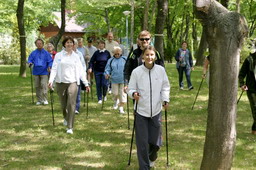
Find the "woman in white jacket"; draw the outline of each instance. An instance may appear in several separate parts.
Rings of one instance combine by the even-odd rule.
[[[136,132],[136,138],[137,152],[139,164],[140,169],[148,169],[153,166],[154,162],[157,158],[157,152],[162,144],[161,137],[161,111],[163,105],[167,110],[169,101],[170,86],[168,78],[164,68],[160,65],[154,64],[155,58],[155,49],[153,46],[149,46],[142,52],[144,64],[140,66],[133,70],[129,83],[128,88],[128,95],[132,98],[136,100],[135,108],[136,114],[135,128]]]
[[[76,100],[78,88],[78,85],[80,85],[80,78],[86,87],[87,92],[90,90],[88,82],[86,78],[86,75],[79,57],[73,50],[74,41],[72,37],[67,37],[63,40],[62,44],[65,49],[60,52],[56,54],[53,64],[48,85],[51,89],[53,86],[53,81],[57,82],[56,83],[57,93],[59,97],[63,113],[64,120],[63,124],[68,126],[67,133],[73,134],[74,115],[75,115]]]

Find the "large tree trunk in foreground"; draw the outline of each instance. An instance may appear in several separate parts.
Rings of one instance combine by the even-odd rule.
[[[20,52],[21,56],[20,63],[20,69],[19,76],[22,77],[26,77],[26,37],[25,32],[23,15],[24,13],[24,0],[19,0],[18,3],[18,5],[16,13],[18,25],[19,33],[20,39],[19,37],[20,45]]]
[[[155,47],[157,51],[162,55],[160,56],[164,56],[164,39],[163,34],[165,22],[167,14],[168,8],[168,1],[166,0],[157,0],[158,5],[158,9],[156,21],[155,32]]]
[[[203,66],[205,58],[204,52],[206,51],[208,44],[207,45],[206,33],[206,29],[203,25],[203,29],[201,37],[200,44],[195,56],[196,56],[196,64],[194,65],[199,66]]]
[[[238,82],[238,72],[240,53],[241,44],[248,31],[245,19],[239,13],[229,11],[216,1],[208,0],[197,0],[196,6],[199,11],[201,11],[201,15],[205,15],[203,21],[206,26],[206,32],[210,55],[211,55],[210,62],[210,76],[209,99],[208,114],[207,127],[203,157],[201,165],[201,170],[214,169],[220,169],[222,170],[231,169],[236,140],[236,127],[235,125],[237,108],[236,106]]]

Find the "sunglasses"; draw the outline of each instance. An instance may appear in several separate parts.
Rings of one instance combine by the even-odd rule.
[[[141,38],[138,40],[143,41],[145,40],[148,41],[150,40],[150,38]]]

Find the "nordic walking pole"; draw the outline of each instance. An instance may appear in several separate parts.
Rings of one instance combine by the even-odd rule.
[[[89,90],[88,92],[84,91],[87,93],[87,103],[86,114],[86,118],[88,118],[88,108],[89,96]]]
[[[132,148],[134,136],[135,130],[136,115],[137,109],[137,101],[136,101],[134,113],[134,120],[132,134],[131,142],[130,149],[129,158],[128,163],[128,167],[130,165],[131,159]]]
[[[165,121],[166,135],[166,150],[167,164],[166,162],[167,168],[169,166],[169,162],[168,153],[168,136],[167,123],[167,109],[165,109]],[[165,101],[165,106],[167,104]]]
[[[51,106],[52,114],[53,126],[55,126],[54,116],[53,105],[53,101],[54,103],[53,98],[53,94],[54,90],[52,87],[50,90]]]
[[[85,106],[85,96],[86,90],[84,90],[84,108]]]
[[[129,98],[127,93],[127,111],[128,115],[127,113],[128,119],[128,129],[130,129],[130,125],[129,114]]]
[[[238,104],[244,92],[244,90],[243,90],[239,97],[238,101],[237,99],[237,104]]]
[[[31,76],[31,85],[32,99],[32,104],[34,104],[34,100],[33,91],[33,81],[32,68],[31,69],[32,65],[32,64],[29,65]]]
[[[193,104],[192,109],[193,111],[194,106],[196,101],[201,87],[203,82],[204,78],[202,78],[198,91],[196,95],[196,97]]]

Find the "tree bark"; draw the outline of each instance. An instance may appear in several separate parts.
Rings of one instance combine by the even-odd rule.
[[[109,19],[108,10],[109,9],[105,8],[105,20],[107,25],[108,31],[109,32],[111,32],[110,24]]]
[[[156,11],[157,5],[157,1],[154,1],[151,13],[150,14],[149,21],[150,21],[148,25],[148,31],[151,32],[154,19],[154,18]]]
[[[206,33],[206,29],[203,25],[203,29],[200,42],[198,50],[197,50],[195,55],[196,57],[196,64],[194,65],[199,66],[203,66],[205,58],[204,52],[206,51],[208,44],[207,45]]]
[[[18,3],[18,5],[16,13],[18,25],[19,33],[20,39],[19,37],[20,45],[20,52],[21,56],[20,63],[20,69],[19,76],[22,77],[26,77],[26,37],[24,25],[24,17],[23,19],[24,13],[24,1],[26,0],[19,0]]]
[[[155,47],[157,51],[162,55],[160,56],[164,56],[164,42],[163,40],[164,36],[163,34],[165,22],[167,14],[168,8],[168,1],[166,0],[157,0],[158,5],[158,9],[156,21],[155,32]]]
[[[130,39],[131,39],[130,43],[130,47],[132,47],[134,42],[134,9],[135,7],[134,0],[131,0],[131,28],[130,32],[131,30],[130,35]]]
[[[148,30],[148,20],[149,6],[149,0],[145,0],[144,12],[143,23],[143,30]]]
[[[61,0],[61,27],[57,35],[51,38],[51,42],[52,42],[57,52],[57,50],[58,44],[62,36],[64,35],[65,31],[65,17],[66,19],[65,14],[66,16],[65,10],[66,4],[66,0]]]
[[[203,157],[201,165],[201,170],[214,169],[223,169],[221,170],[231,169],[232,161],[235,148],[236,138],[236,126],[235,126],[237,106],[236,102],[237,98],[238,76],[239,61],[241,44],[248,32],[248,30],[245,19],[238,13],[229,11],[216,1],[208,0],[197,0],[196,6],[199,11],[201,11],[201,15],[205,15],[205,20],[201,21],[206,25],[206,34],[209,47],[209,51],[211,56],[210,61],[210,82],[207,126]]]

